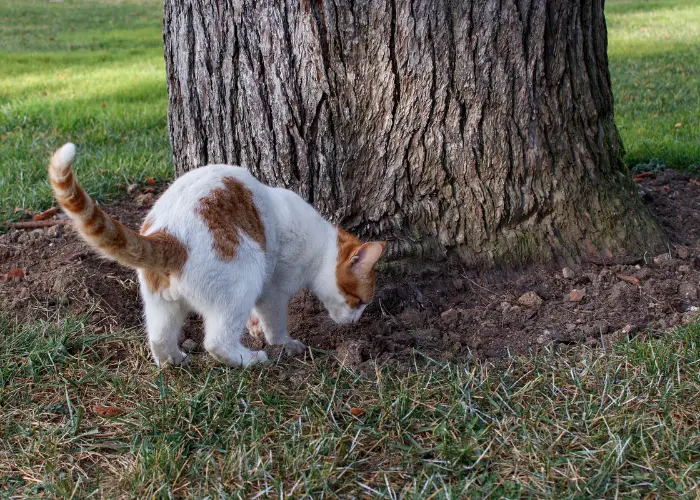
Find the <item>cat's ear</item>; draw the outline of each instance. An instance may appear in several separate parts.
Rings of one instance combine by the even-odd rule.
[[[373,268],[384,252],[386,246],[386,242],[369,242],[363,244],[357,248],[350,261],[351,269],[358,275],[362,276],[368,274]]]

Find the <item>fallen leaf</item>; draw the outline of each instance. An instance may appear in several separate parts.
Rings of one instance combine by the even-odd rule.
[[[147,177],[146,182],[147,184],[151,185],[155,185],[156,183],[153,177]]]
[[[363,409],[355,407],[351,408],[350,409],[350,413],[354,416],[358,417],[363,415],[365,413]]]
[[[25,277],[25,273],[23,269],[19,268],[15,268],[8,272],[7,275],[10,279],[19,279]]]
[[[635,183],[638,183],[648,178],[652,178],[656,177],[656,174],[652,172],[644,172],[634,177],[633,179]]]
[[[641,285],[640,284],[640,280],[637,278],[633,276],[624,275],[618,274],[617,276],[619,279],[634,285],[637,286]]]
[[[700,181],[699,181],[696,179],[691,178],[689,182],[691,183],[689,184],[696,185],[700,185]]]
[[[56,207],[52,207],[47,210],[33,216],[33,220],[38,221],[45,220],[50,218],[57,214],[57,209]]]
[[[677,123],[673,126],[677,129],[681,127],[682,126],[682,122],[679,122]]]
[[[122,414],[124,412],[118,408],[103,406],[105,405],[97,405],[92,408],[93,413],[106,417],[116,417]]]

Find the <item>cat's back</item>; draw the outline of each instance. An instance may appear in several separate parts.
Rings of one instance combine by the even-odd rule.
[[[163,227],[173,234],[185,237],[203,224],[226,224],[228,219],[233,225],[242,218],[258,219],[262,225],[267,211],[268,198],[267,187],[261,183],[245,168],[231,165],[208,165],[193,170],[178,178],[159,198],[146,218],[153,231]]]

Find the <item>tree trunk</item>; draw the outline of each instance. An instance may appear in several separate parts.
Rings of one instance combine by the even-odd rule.
[[[485,265],[580,258],[589,255],[637,254],[662,248],[663,234],[643,206],[622,160],[623,149],[615,126],[607,56],[607,39],[602,0],[433,0],[391,1],[289,0],[248,2],[232,0],[165,0],[164,31],[171,143],[177,175],[209,163],[240,164],[250,169],[261,181],[296,191],[334,222],[367,238],[387,237],[391,255],[437,256],[455,250],[466,263]]]

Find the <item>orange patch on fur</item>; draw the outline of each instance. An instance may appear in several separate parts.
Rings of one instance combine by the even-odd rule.
[[[147,216],[145,220],[143,222],[139,233],[143,235],[147,233],[154,223],[153,219],[149,216]]]
[[[363,244],[356,236],[342,229],[338,228],[338,253],[336,269],[336,278],[338,287],[348,306],[354,309],[362,305],[370,302],[374,294],[376,282],[376,274],[374,268],[364,276],[360,276],[352,270],[352,259]]]
[[[224,187],[213,189],[208,197],[202,198],[197,212],[203,219],[209,228],[214,241],[214,249],[224,261],[229,261],[235,258],[241,239],[239,232],[243,232],[254,241],[258,243],[264,251],[266,247],[266,240],[265,229],[253,199],[252,193],[243,183],[232,177],[223,179]]]
[[[159,291],[170,287],[170,280],[171,276],[180,276],[188,255],[185,247],[178,239],[171,235],[165,230],[160,230],[145,237],[148,240],[155,244],[155,246],[164,248],[162,257],[165,269],[159,268],[148,268],[144,269],[144,279],[149,290],[153,293],[158,293]]]

